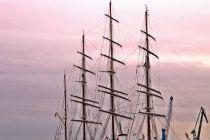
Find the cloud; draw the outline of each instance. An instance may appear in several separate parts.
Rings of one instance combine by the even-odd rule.
[[[80,59],[76,52],[81,49],[81,34],[83,29],[87,30],[86,37],[87,52],[94,58],[94,62],[88,61],[88,68],[97,71],[96,65],[101,52],[102,37],[104,30],[104,13],[107,6],[107,2],[96,1],[84,3],[80,1],[75,2],[51,0],[43,1],[25,0],[20,2],[15,0],[1,2],[0,11],[3,13],[0,19],[0,67],[0,87],[1,91],[0,98],[0,103],[1,107],[0,112],[1,116],[0,139],[8,140],[15,139],[49,139],[53,138],[56,121],[52,118],[58,102],[62,83],[63,71],[65,69],[69,70],[73,64],[80,64]],[[206,107],[208,112],[209,100],[208,102],[209,90],[209,55],[210,51],[208,47],[210,43],[208,38],[209,34],[208,28],[209,24],[209,13],[206,7],[208,4],[200,2],[198,7],[190,9],[180,7],[182,2],[175,4],[171,0],[168,6],[158,6],[156,2],[151,3],[151,17],[154,18],[155,23],[151,22],[152,28],[157,35],[158,43],[150,48],[160,55],[159,65],[155,59],[152,76],[155,83],[153,85],[163,92],[163,96],[167,99],[172,95],[175,100],[174,104],[175,108],[174,117],[175,128],[180,128],[179,124],[186,124],[185,130],[190,130],[193,125],[200,106]],[[119,2],[119,5],[116,0],[114,3],[120,7],[119,11],[114,7],[116,17],[120,19],[120,29],[115,25],[116,40],[124,45],[124,50],[116,49],[116,57],[126,62],[126,67],[117,66],[117,70],[120,74],[116,78],[119,84],[118,89],[126,89],[129,84],[130,87],[136,84],[136,65],[138,61],[138,50],[137,45],[145,42],[139,42],[140,34],[140,26],[139,21],[143,20],[144,4],[134,1],[135,6],[129,7],[134,2]],[[184,6],[191,7],[197,5],[196,1],[192,5],[185,2]],[[184,13],[180,10],[178,13],[176,8],[185,9]],[[104,43],[103,51],[108,48],[106,43]],[[90,88],[96,83],[90,83]],[[128,82],[122,83],[125,79]],[[198,8],[203,6],[202,10]],[[167,100],[164,105],[167,106]],[[141,9],[137,4],[141,5]],[[119,34],[121,30],[123,34]],[[135,49],[136,53],[132,53]]]

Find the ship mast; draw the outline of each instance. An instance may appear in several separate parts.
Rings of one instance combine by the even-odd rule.
[[[83,127],[83,140],[86,140],[86,131],[85,127],[86,123],[85,124],[86,118],[86,105],[84,104],[82,104],[82,111]],[[82,99],[83,97],[82,101],[83,103],[85,102],[86,94],[86,83],[85,85],[86,77],[86,73],[84,70],[82,73],[82,84],[83,82],[82,87]],[[82,53],[85,54],[85,38],[84,33],[83,31],[82,40]],[[82,59],[82,68],[85,69],[86,69],[85,61],[85,57],[83,54]]]
[[[107,71],[100,71],[103,72],[107,72],[109,75],[109,80],[110,84],[109,87],[101,86],[103,85],[98,85],[101,90],[100,89],[97,91],[111,95],[110,96],[110,106],[109,111],[101,110],[103,109],[99,110],[99,111],[110,114],[111,116],[111,138],[112,140],[116,140],[115,129],[115,117],[121,117],[129,119],[131,119],[130,117],[124,116],[120,114],[116,113],[115,104],[115,98],[117,97],[126,100],[130,101],[130,100],[122,96],[120,96],[123,95],[127,95],[129,94],[116,90],[114,87],[114,73],[115,75],[114,66],[114,62],[116,62],[124,65],[126,64],[114,58],[114,45],[121,47],[123,46],[115,41],[114,42],[113,35],[113,21],[117,23],[119,23],[119,21],[112,16],[112,3],[110,0],[109,5],[109,14],[105,14],[105,16],[109,18],[109,37],[102,37],[106,40],[109,41],[109,53],[108,55],[104,54],[100,54],[104,57],[105,57],[110,60],[109,63],[109,70]],[[122,94],[120,95],[119,96],[118,94]],[[119,93],[117,94],[115,93]],[[107,90],[109,91],[106,91]]]
[[[64,118],[62,113],[62,115],[58,115],[60,114],[57,112],[55,113],[55,117],[59,117],[58,118],[61,122],[64,127],[64,140],[67,140],[67,132],[68,134],[67,126],[68,122],[67,111],[67,89],[66,78],[66,74],[64,70],[64,77],[63,81],[64,87],[64,110],[63,108],[64,112]],[[58,132],[55,137],[56,140],[58,137]],[[59,130],[60,129],[56,130],[59,131]]]
[[[146,77],[146,86],[149,87],[150,87],[150,65],[149,52],[147,52],[146,55],[146,61],[145,65],[146,69],[145,67]],[[146,49],[149,50],[149,46],[148,31],[148,10],[146,6],[145,16],[145,20],[146,32]],[[151,140],[151,126],[150,121],[151,123],[150,119],[151,120],[150,116],[151,115],[147,114],[147,132],[148,140]],[[147,95],[146,98],[146,110],[149,114],[151,111],[150,102],[150,95]],[[147,87],[146,92],[150,93],[149,92],[149,89]]]
[[[76,98],[71,100],[72,101],[78,103],[80,103],[82,106],[82,115],[81,120],[79,119],[72,119],[71,121],[79,122],[82,123],[83,129],[82,127],[83,138],[81,139],[86,140],[87,138],[86,129],[86,125],[87,123],[96,124],[100,124],[102,123],[95,122],[88,120],[87,121],[87,116],[86,107],[89,106],[99,109],[101,108],[98,106],[99,103],[90,99],[86,98],[88,97],[86,94],[87,83],[86,80],[86,73],[89,73],[95,75],[95,73],[91,71],[86,69],[86,58],[88,58],[92,60],[92,58],[85,53],[85,37],[84,32],[83,30],[82,41],[82,50],[80,53],[78,50],[78,53],[82,55],[82,57],[81,66],[78,66],[74,65],[74,66],[82,71],[81,78],[82,76],[82,80],[80,81],[75,81],[81,83],[82,89],[82,96],[71,95],[71,97]],[[96,103],[97,105],[95,105]],[[76,99],[78,100],[75,100]]]
[[[161,92],[160,92],[155,89],[151,88],[151,82],[150,71],[151,67],[150,62],[150,54],[158,59],[160,58],[154,53],[150,51],[149,44],[149,38],[153,39],[155,41],[157,40],[151,35],[150,34],[148,30],[148,9],[146,5],[145,16],[145,31],[141,30],[142,33],[145,34],[145,42],[146,48],[139,46],[139,48],[144,50],[146,52],[144,68],[145,68],[145,85],[138,83],[136,84],[139,86],[144,88],[145,90],[146,91],[141,91],[137,90],[137,92],[143,93],[146,94],[146,109],[145,107],[146,112],[143,112],[139,111],[139,113],[146,115],[147,121],[147,140],[151,140],[152,138],[152,134],[151,123],[152,123],[151,121],[153,117],[165,117],[165,115],[158,114],[154,113],[154,109],[152,105],[151,104],[152,97],[156,97],[162,99],[164,98],[161,96]]]
[[[113,58],[114,53],[113,50],[113,42],[112,44],[113,38],[113,25],[112,21],[113,23],[112,18],[112,5],[110,4],[112,4],[110,1],[109,6],[109,17],[110,15],[109,19],[110,23],[109,24],[109,32],[110,32],[109,36],[111,41],[110,42],[110,54],[111,58],[110,63],[110,71],[112,72],[114,71]],[[111,119],[111,125],[112,135],[112,139],[114,140],[115,136],[115,128],[114,121],[114,117],[112,114]],[[110,73],[110,84],[111,92],[114,88],[114,77],[113,73]],[[111,95],[110,98],[110,110],[113,111],[114,111],[114,96]]]
[[[65,138],[63,139],[67,140],[67,90],[66,86],[67,88],[66,83],[66,75],[64,72],[64,112],[65,110],[64,119],[64,126],[65,130],[64,131],[65,135],[64,136]]]

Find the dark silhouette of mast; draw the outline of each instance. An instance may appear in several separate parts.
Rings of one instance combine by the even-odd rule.
[[[82,84],[83,82],[82,87],[82,102],[85,103],[86,93],[86,82],[85,84],[86,80],[86,73],[87,72],[83,71],[82,76]],[[86,118],[86,105],[84,104],[82,104],[82,111],[83,127],[83,140],[86,140],[86,131],[85,127],[86,123],[85,124]],[[85,38],[84,33],[83,31],[82,40],[82,53],[85,54]],[[85,57],[83,54],[82,59],[82,68],[85,69],[86,69],[85,61]]]
[[[64,117],[64,124],[65,132],[64,130],[65,135],[63,136],[65,136],[65,140],[67,140],[67,94],[66,81],[66,75],[64,71],[64,112],[65,110]]]
[[[114,102],[115,104],[115,98],[117,97],[126,100],[130,101],[130,100],[122,96],[120,96],[123,95],[127,95],[129,94],[116,90],[114,87],[114,73],[115,75],[114,66],[114,62],[116,62],[124,65],[126,64],[114,58],[114,45],[121,47],[123,46],[113,40],[113,21],[116,21],[114,22],[119,23],[119,21],[113,17],[112,16],[112,3],[110,0],[109,7],[109,14],[105,14],[105,16],[109,18],[109,38],[105,37],[102,38],[107,39],[105,40],[109,41],[109,53],[108,55],[102,54],[100,54],[110,60],[109,62],[109,66],[110,66],[108,71],[102,71],[100,72],[105,72],[109,73],[110,86],[109,87],[101,86],[103,85],[98,85],[101,90],[99,89],[98,91],[105,93],[110,95],[110,107],[109,111],[102,110],[102,109],[98,111],[101,111],[105,113],[107,113],[111,115],[111,139],[114,140],[116,139],[115,132],[115,117],[121,117],[129,119],[131,119],[130,117],[124,116],[120,114],[116,113],[115,107]],[[120,95],[119,96],[118,94],[122,94]],[[117,94],[115,93],[119,93]]]
[[[101,108],[94,104],[100,104],[97,102],[87,98],[86,91],[87,82],[86,79],[86,73],[89,73],[95,75],[95,73],[91,71],[86,69],[86,58],[88,58],[92,60],[92,58],[85,53],[85,36],[83,31],[82,40],[82,50],[80,53],[78,50],[78,53],[82,55],[82,59],[81,66],[78,66],[74,65],[74,66],[82,71],[82,76],[81,74],[82,80],[80,81],[75,81],[81,83],[82,87],[82,96],[71,95],[71,97],[76,98],[71,100],[72,101],[78,103],[80,103],[82,106],[82,115],[81,120],[77,119],[72,119],[71,121],[79,122],[82,123],[83,128],[82,130],[83,136],[83,140],[86,140],[87,138],[86,129],[86,125],[87,123],[96,124],[102,124],[100,123],[88,120],[87,119],[86,115],[87,117],[86,107],[89,106],[99,109]]]
[[[111,91],[113,94],[114,84],[114,76],[112,72],[114,71],[113,58],[114,53],[113,50],[113,42],[112,44],[113,36],[113,30],[112,15],[112,5],[110,4],[112,4],[110,1],[109,6],[109,12],[110,18],[109,16],[110,21],[109,26],[110,26],[109,28],[110,32],[109,30],[110,33],[109,36],[111,41],[110,42],[110,54],[111,58],[110,63],[110,72],[111,70],[110,77],[110,88],[112,89]],[[114,140],[115,136],[115,126],[114,121],[114,117],[112,114],[111,119],[111,123],[112,135],[112,139]],[[114,96],[111,95],[110,98],[110,110],[114,112],[115,111],[114,106]]]
[[[60,115],[59,114],[58,112],[55,113],[55,117],[59,117],[57,118],[61,121],[62,125],[63,127],[64,125],[64,140],[67,140],[68,136],[67,138],[68,131],[67,126],[68,121],[67,112],[68,114],[67,109],[67,89],[66,78],[66,74],[64,70],[64,77],[63,81],[64,87],[64,106],[63,111],[64,109],[64,114]],[[56,133],[55,139],[57,139],[57,135],[58,136]]]
[[[150,87],[150,72],[149,74],[150,69],[150,65],[149,52],[147,52],[146,57],[146,61],[145,65],[146,69],[145,68],[146,76],[146,86],[149,87]],[[146,34],[146,49],[149,50],[149,46],[148,31],[148,9],[146,8],[145,14],[145,18]],[[151,126],[150,121],[151,123],[150,119],[151,120],[150,116],[151,115],[147,114],[147,134],[148,140],[151,140],[151,128],[150,128]],[[150,95],[147,95],[146,98],[147,99],[146,103],[147,101],[146,106],[146,110],[149,114],[150,113],[151,109],[150,104]],[[149,92],[149,90],[147,87],[146,92]]]
[[[142,33],[145,34],[146,38],[145,42],[146,48],[139,46],[142,49],[146,52],[144,68],[145,68],[145,85],[138,83],[137,82],[138,86],[142,87],[146,90],[145,91],[141,91],[137,90],[137,92],[143,93],[146,94],[146,112],[143,112],[139,111],[139,113],[146,115],[147,121],[147,140],[151,140],[152,139],[151,134],[151,119],[154,117],[165,117],[165,115],[158,114],[154,113],[154,108],[155,107],[151,106],[151,101],[152,97],[156,97],[162,99],[164,98],[161,96],[161,92],[158,91],[152,88],[151,87],[151,82],[150,71],[151,67],[150,62],[150,54],[158,59],[160,58],[154,53],[150,51],[149,44],[149,38],[153,39],[155,41],[157,40],[151,35],[150,34],[148,30],[148,9],[146,6],[145,15],[145,31],[141,30]]]

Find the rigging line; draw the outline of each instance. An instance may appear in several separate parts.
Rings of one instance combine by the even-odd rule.
[[[128,95],[127,98],[130,99],[135,93],[134,91],[133,93]],[[119,104],[120,105],[126,102],[126,100],[122,100]]]
[[[196,100],[192,101],[183,94],[185,92],[179,89],[179,90],[176,88],[172,88],[175,90],[180,94],[190,103],[196,107],[200,106],[199,105],[199,104]],[[167,84],[171,87],[173,87],[168,80]],[[163,85],[164,85],[162,80],[160,80]],[[172,91],[172,93],[173,93],[173,92]],[[182,92],[183,92],[183,93],[182,94]],[[192,98],[191,97],[191,99],[192,99]]]
[[[179,104],[183,107],[181,108],[185,108],[181,101],[180,100],[176,100],[178,103],[179,101]],[[191,118],[193,116],[192,113],[187,110],[185,110],[189,113],[187,114],[190,114]],[[165,89],[169,91],[169,89],[165,88]],[[173,93],[172,91],[171,93]]]
[[[125,37],[127,35],[127,33],[131,33],[131,30],[129,30],[130,28],[129,29],[130,25],[128,26],[127,27],[127,23],[123,21],[121,21],[121,26],[123,26],[123,29],[126,29],[124,33],[122,32]],[[136,39],[135,41],[133,37],[126,37],[122,40],[125,40],[126,38],[129,39],[129,38],[133,39],[133,42],[138,42]],[[140,24],[143,25],[143,22]],[[138,30],[137,32],[139,32]]]
[[[63,79],[62,81],[61,79],[62,83],[61,85],[63,86],[61,86],[59,100],[58,105],[56,110],[59,111],[61,99],[63,96],[63,87],[64,89]],[[73,76],[71,75],[73,72],[73,70],[74,68],[72,66],[70,76],[69,77]]]
[[[105,125],[103,126],[101,134],[99,135],[99,139],[102,140],[104,138],[108,124],[111,114],[110,116],[110,113],[105,121]]]
[[[91,117],[90,118],[91,114],[91,110],[93,110],[95,108],[91,106],[88,108],[89,118],[90,121]],[[87,95],[91,95],[90,92],[89,88],[87,86],[87,91],[89,94]],[[96,116],[95,115],[94,112],[93,111],[92,116]],[[92,100],[95,101],[97,100]],[[93,118],[94,121],[94,117]],[[88,114],[87,113],[87,115],[88,115]]]
[[[180,64],[181,64],[185,67],[182,67],[188,72],[192,74],[193,74],[193,72],[191,68],[190,70],[186,64],[188,62],[183,62],[185,61],[180,58],[182,57],[176,57],[179,59],[180,59],[179,65]],[[162,57],[166,59],[166,61],[167,59],[169,63],[170,61],[167,57],[166,55],[162,54]],[[172,63],[174,63],[173,61]],[[175,53],[176,53],[176,52],[175,51]]]
[[[99,75],[99,71],[101,63],[102,56],[100,55],[98,58],[98,65],[96,75],[96,85],[98,85],[98,84],[99,80],[98,82]],[[102,40],[102,43],[101,52],[102,54],[103,43],[104,45],[104,40]],[[95,91],[96,93],[97,90],[97,86]],[[104,32],[104,34],[105,34],[105,33]]]
[[[91,49],[89,49],[90,51],[89,52],[90,52],[93,58],[93,61],[94,61],[100,58],[100,56],[98,56],[98,55],[96,56],[95,54],[97,53],[98,54],[97,52],[99,52],[101,48],[98,47],[98,45],[96,46],[96,45],[94,45],[94,43],[90,43],[90,42],[88,42],[88,39],[87,42],[89,44],[90,43],[90,45],[89,46],[94,46]],[[102,41],[103,44],[103,41]],[[97,56],[98,56],[98,57]],[[95,58],[96,58],[96,59]],[[96,62],[97,62],[97,61]]]
[[[90,34],[92,31],[93,33],[93,31],[98,24],[103,20],[101,19],[105,17],[103,16],[101,16],[93,26],[94,27],[91,27],[88,31],[87,29],[86,35]]]
[[[123,38],[122,41],[129,40],[128,42],[124,42],[124,44],[128,43],[132,43],[131,42],[136,44],[137,41],[135,40],[136,41],[131,41],[130,39],[138,35],[139,31],[137,31],[128,36]]]
[[[158,58],[158,75],[157,73],[158,77],[157,76],[158,80],[158,85],[160,86],[161,85],[160,82],[160,78],[161,80],[160,75],[160,60]],[[164,112],[166,112],[165,103],[165,100],[163,100],[162,104],[163,102],[163,108]],[[164,110],[164,109],[165,109],[165,110]]]
[[[101,56],[98,58],[99,63],[97,68],[97,74],[96,74],[96,78],[98,79],[99,76],[99,69],[100,69],[100,65],[101,65],[101,59],[102,59],[102,56]],[[105,36],[105,33],[106,33],[107,19],[105,23],[105,27],[104,27],[104,33],[103,33],[103,36]],[[101,53],[102,53],[102,50],[104,46],[104,39],[102,40],[102,45],[101,45],[102,47],[101,47]],[[98,80],[96,80],[96,86],[98,84]],[[97,89],[95,90],[96,93],[98,93],[96,92],[97,91]],[[96,87],[97,88],[97,87]],[[99,94],[98,95],[99,95]]]
[[[143,105],[145,103],[137,103],[135,104],[129,105],[118,107],[120,108],[124,108],[135,107],[139,105]]]
[[[135,65],[128,65],[130,66],[127,65],[122,68],[115,68],[116,73],[117,72],[124,71],[125,70],[126,72],[126,69],[131,68],[133,68],[137,66]]]
[[[130,99],[133,95],[134,97],[135,92],[130,92],[132,93],[128,95],[127,98]],[[119,101],[118,105],[119,103],[119,106],[127,101],[123,100],[120,100],[122,101]]]
[[[155,70],[154,72],[151,68],[151,74],[153,74],[152,77],[153,75],[155,79],[156,77]],[[162,96],[167,97],[166,93],[165,92],[161,92]],[[153,84],[158,85],[156,83],[156,82],[153,78]],[[159,87],[160,87],[162,86],[160,85],[159,83]],[[159,79],[158,79],[159,81],[161,80]],[[158,87],[158,86],[155,86],[157,87]],[[158,77],[157,76],[157,78],[158,78]],[[164,87],[162,87],[162,88],[163,88]]]
[[[171,132],[173,133],[176,138],[176,139],[180,140],[180,139],[173,129],[170,127]],[[164,126],[164,124],[160,119],[159,117],[156,117],[163,126]],[[183,130],[183,132],[184,132],[184,131]]]
[[[154,83],[152,83],[155,88],[156,86],[156,88],[161,86],[159,85],[158,87],[156,80],[155,81],[153,77],[153,82]],[[163,108],[162,106],[162,111],[164,111],[164,100],[159,100],[162,104]],[[153,70],[151,68],[151,76],[154,77],[157,75],[154,74],[153,76]],[[162,96],[163,96],[164,93],[165,97],[167,97],[165,93],[163,92],[161,92]],[[154,100],[153,98],[152,102]],[[162,90],[158,90],[160,91]]]
[[[98,103],[101,103],[98,105],[102,108],[103,105],[105,100],[105,96],[103,93],[100,97],[102,98],[99,100],[102,100]],[[97,115],[96,113],[96,118],[95,118],[97,121],[98,122],[101,117],[102,112],[98,111]],[[95,129],[95,135],[98,129],[99,126],[97,125],[96,127],[97,129]],[[108,84],[108,80],[105,81],[107,81],[106,84],[107,85]]]
[[[81,130],[82,123],[80,123],[78,130],[76,132],[75,139],[77,140],[77,138],[79,134],[80,128]]]
[[[191,118],[195,118],[194,117],[193,113],[188,110],[189,109],[185,109],[186,107],[180,100],[176,100],[178,103],[179,101],[179,104],[182,108],[183,109],[186,111],[189,116],[191,116]]]
[[[199,103],[195,100],[194,101],[189,100],[189,98],[188,98],[183,94],[184,93],[184,91],[182,91],[181,89],[178,90],[177,88],[172,88],[175,89],[177,92],[180,93],[185,99],[188,100],[188,102],[190,102],[193,105],[197,107],[197,105],[199,106]],[[159,79],[162,84],[162,85],[165,85],[164,82],[161,79]],[[169,81],[167,83],[171,87],[173,87]],[[164,77],[162,77],[164,79]],[[167,86],[165,86],[166,88]],[[172,93],[174,93],[172,92]],[[196,104],[198,104],[196,105]],[[183,93],[182,93],[183,92]]]
[[[63,84],[63,80],[62,82],[62,86],[61,86],[59,99],[57,109],[55,110],[59,111],[60,107],[61,101],[63,98],[62,99],[63,95],[63,89],[64,85]]]
[[[91,115],[90,117],[91,112],[90,114],[92,107],[93,106],[89,106],[88,108],[87,106],[87,112],[86,117],[87,115],[88,120],[91,120]],[[87,89],[87,94],[88,92],[88,87]],[[88,95],[90,95],[89,93]]]
[[[133,51],[128,54],[128,56],[126,56],[123,60],[123,61],[127,60],[130,56],[134,54],[138,48],[135,48]]]
[[[187,131],[183,129],[186,128],[181,124],[183,123],[177,122],[177,125],[180,125],[176,127],[178,127],[178,129],[182,129],[182,132],[185,132]],[[173,110],[174,114],[177,114],[175,108]],[[173,118],[177,117],[174,115],[173,115],[172,116]],[[175,120],[176,119],[174,119],[174,120]],[[170,129],[171,129],[171,128],[170,127]],[[184,134],[185,133],[183,133],[183,134]]]
[[[104,36],[105,36],[107,29],[107,22],[109,21],[105,20],[104,30],[103,35]],[[100,53],[102,53],[102,50],[104,46],[104,39],[102,39],[102,44]]]
[[[166,38],[164,32],[163,32],[160,30],[155,22],[156,21],[153,21],[153,19],[151,20],[155,23],[154,24],[157,28],[158,29],[159,29],[160,34],[162,32],[163,39],[164,37],[165,39],[168,43],[167,47],[168,46],[171,46],[169,47],[173,48],[171,45],[173,44],[168,40]],[[187,66],[183,60],[184,59],[180,59],[182,58],[180,57],[177,58],[181,61],[181,65],[182,64],[186,67],[184,67],[188,72],[192,72],[192,69],[191,71],[188,67],[187,69]]]
[[[67,81],[68,83],[72,83],[69,81],[73,81],[71,80],[75,78],[73,76],[76,70],[77,73],[76,69],[75,71],[75,66],[74,68],[72,64],[71,70],[70,70],[68,75],[70,75],[66,78],[68,78]],[[67,86],[67,91],[71,90],[70,89],[69,90]]]
[[[116,26],[115,30],[116,28],[115,33],[116,39],[117,37],[120,43],[121,41],[122,43],[122,37],[121,33],[120,24],[116,25]],[[120,37],[118,37],[118,36],[119,36]]]
[[[104,41],[105,43],[104,39],[102,39],[102,43],[100,53],[101,54],[102,54],[102,51],[104,47]],[[100,55],[99,58],[100,58],[99,61],[98,69],[97,73],[99,72],[99,68],[101,63],[102,56]],[[107,20],[106,20],[104,29],[103,36],[105,36],[107,23]],[[97,74],[97,75],[98,75],[99,74]]]
[[[137,110],[138,106],[136,106],[134,110],[135,110],[134,113],[133,119],[131,127],[130,136],[131,134],[131,133],[135,119],[136,115],[135,112],[137,112]],[[138,94],[137,101],[138,104],[140,98],[140,94]],[[137,78],[136,80],[138,80]],[[142,80],[143,80],[143,79],[142,78]],[[141,90],[141,87],[140,88]]]
[[[171,118],[171,128],[169,128],[174,130],[174,126],[173,122],[174,118],[174,115],[172,115]],[[173,140],[174,138],[174,134],[171,134],[171,139]]]
[[[94,136],[92,134],[92,130],[91,125],[90,127],[88,123],[87,126],[87,127],[89,134],[90,140],[94,140]]]
[[[92,41],[86,38],[86,42],[87,46],[92,46],[90,47],[86,47],[88,48],[92,49],[90,50],[98,51],[98,47],[99,48],[97,44],[96,46],[97,43],[95,41],[95,43]]]
[[[124,90],[123,89],[124,86],[123,85],[118,78],[118,74],[120,73],[116,74],[116,76],[114,78],[116,82],[116,84],[114,85],[118,85],[120,86],[115,86],[115,88],[117,88],[117,87],[122,90],[119,91],[126,91]],[[121,87],[123,88],[120,88]]]

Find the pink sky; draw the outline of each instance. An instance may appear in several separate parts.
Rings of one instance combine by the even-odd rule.
[[[79,60],[76,51],[80,50],[81,42],[81,35],[83,28],[86,32],[87,36],[87,50],[96,60],[100,52],[106,19],[103,15],[107,12],[108,0],[93,0],[89,1],[85,0],[1,0],[0,3],[0,67],[0,86],[1,90],[0,95],[0,139],[9,140],[19,140],[52,139],[54,135],[55,121],[53,114],[56,109],[62,80],[62,73],[64,69],[70,70],[74,62],[75,58]],[[188,124],[184,131],[190,132],[196,119],[199,110],[199,106],[205,106],[208,112],[210,112],[209,96],[210,92],[209,83],[210,85],[210,31],[209,27],[210,23],[210,0],[160,0],[156,1],[138,0],[113,0],[114,14],[121,23],[115,29],[116,39],[120,41],[123,46],[123,51],[118,51],[118,57],[125,61],[129,67],[131,65],[136,65],[136,53],[132,56],[128,57],[131,52],[138,46],[141,33],[139,31],[143,26],[145,4],[149,6],[151,31],[158,40],[151,48],[160,55],[160,78],[166,83],[164,91],[171,95],[175,96],[175,112],[174,119],[175,127],[179,128],[180,122]],[[192,116],[188,114],[181,109],[183,106],[191,109]],[[182,99],[184,93],[190,100]],[[184,116],[189,117],[189,122],[185,119],[179,117]],[[183,135],[179,137],[183,139]]]

